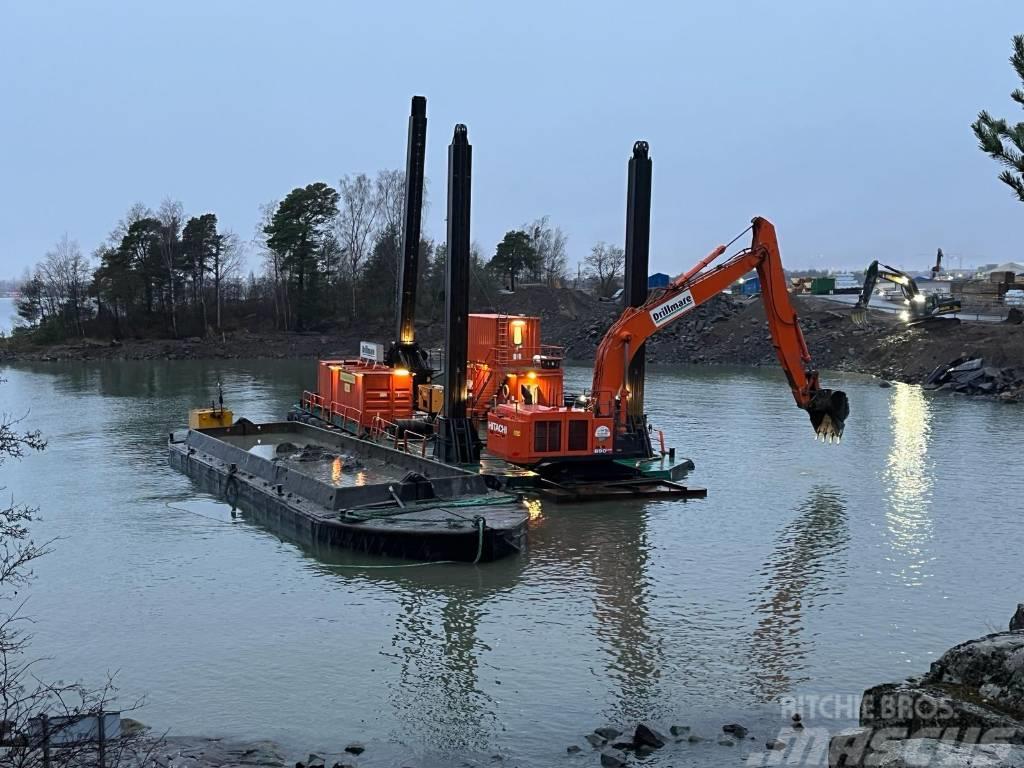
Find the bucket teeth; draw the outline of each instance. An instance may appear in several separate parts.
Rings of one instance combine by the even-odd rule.
[[[839,443],[845,427],[845,421],[849,413],[849,405],[847,397],[844,392],[837,390],[821,390],[816,393],[807,409],[815,432],[815,438],[828,443]]]

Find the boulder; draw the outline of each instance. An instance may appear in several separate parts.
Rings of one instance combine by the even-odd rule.
[[[623,768],[626,764],[626,756],[623,752],[612,750],[601,752],[600,764],[606,768]]]
[[[995,708],[982,702],[982,697],[975,694],[970,701],[962,697],[970,693],[964,687],[927,684],[919,680],[911,680],[901,683],[884,684],[868,689],[863,695],[860,718],[861,726],[876,729],[892,729],[909,735],[925,729],[943,731],[956,728],[962,731],[999,729],[1007,734],[1007,742],[1024,744],[1024,725]]]
[[[365,751],[365,747],[362,743],[354,742],[349,744],[345,747],[344,751],[350,754],[357,755],[357,756],[361,754]]]
[[[724,733],[735,735],[736,738],[741,739],[745,738],[748,733],[748,729],[742,725],[733,723],[734,724],[729,724],[723,725],[722,729]]]
[[[324,768],[325,763],[324,758],[314,754],[309,754],[305,764],[307,768]]]
[[[600,736],[595,733],[586,734],[585,738],[592,747],[597,748],[603,747],[607,740]]]
[[[864,733],[864,729],[852,729],[836,735],[832,740],[829,753],[829,768],[1024,768],[1024,747],[1018,745],[966,743],[929,738],[916,738],[870,743],[870,733]]]
[[[607,726],[601,727],[595,729],[594,733],[602,737],[607,741],[611,741],[621,735],[622,731],[613,727]]]
[[[670,734],[674,736],[683,736],[688,734],[691,730],[689,726],[675,725],[670,726]]]
[[[993,634],[955,646],[932,664],[931,669],[923,680],[927,684],[964,687],[978,694],[986,704],[993,706],[1010,717],[1024,721],[1024,635],[1016,632],[1004,632]],[[1024,733],[1024,722],[1020,726]]]
[[[1010,631],[1024,631],[1024,603],[1020,603],[1017,607],[1016,611],[1009,624]]]
[[[645,723],[640,723],[636,728],[634,735],[633,742],[638,746],[643,745],[647,745],[656,749],[662,747],[667,743],[668,739],[651,726]]]

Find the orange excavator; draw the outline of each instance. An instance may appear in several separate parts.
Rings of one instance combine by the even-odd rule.
[[[789,297],[774,225],[759,216],[744,233],[752,230],[752,245],[715,267],[709,266],[728,249],[721,245],[689,271],[675,278],[663,292],[652,295],[643,306],[626,308],[606,334],[598,347],[591,391],[571,407],[556,408],[536,405],[502,404],[488,414],[488,452],[511,463],[546,473],[604,474],[617,459],[645,459],[654,457],[646,418],[629,416],[626,374],[633,356],[646,339],[725,289],[752,269],[758,271],[762,297],[774,347],[798,407],[808,412],[816,436],[829,442],[840,439],[850,409],[845,392],[822,388]]]

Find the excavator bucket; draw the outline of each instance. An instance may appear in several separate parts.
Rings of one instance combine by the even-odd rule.
[[[807,410],[814,428],[816,436],[827,442],[838,442],[842,435],[845,427],[845,421],[849,414],[849,402],[846,394],[839,390],[822,389],[815,393]]]
[[[854,306],[853,310],[851,314],[851,319],[854,324],[858,326],[863,326],[867,324],[868,313],[866,308],[858,304]]]

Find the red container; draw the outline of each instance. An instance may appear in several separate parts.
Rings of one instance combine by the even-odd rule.
[[[318,366],[318,393],[324,400],[324,404],[335,417],[349,422],[356,421],[363,427],[371,427],[376,416],[392,423],[398,419],[412,418],[414,379],[407,371],[361,360],[321,360]]]
[[[540,318],[536,317],[515,316],[492,314],[470,314],[468,325],[468,360],[472,362],[487,363],[516,361],[522,363],[529,363],[542,352],[541,343]]]

